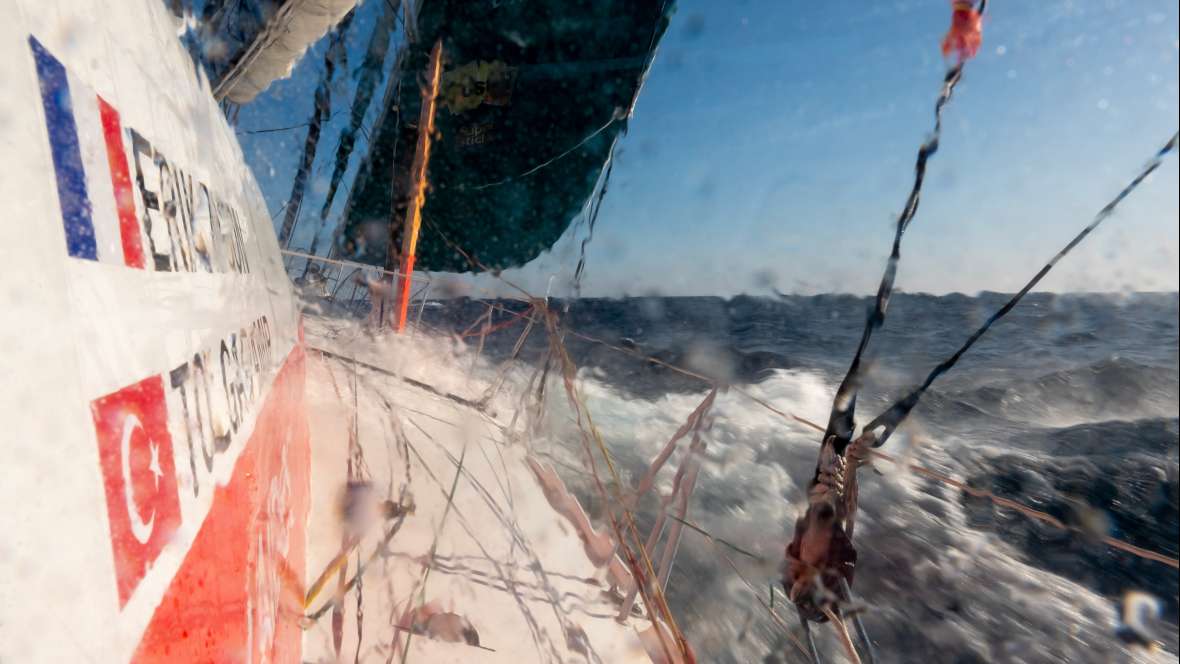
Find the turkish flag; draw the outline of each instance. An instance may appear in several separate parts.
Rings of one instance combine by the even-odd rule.
[[[169,429],[162,376],[156,375],[95,400],[91,404],[105,489],[120,610],[124,606],[180,524],[181,517],[172,443]]]

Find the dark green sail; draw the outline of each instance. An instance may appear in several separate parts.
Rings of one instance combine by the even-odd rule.
[[[368,156],[360,169],[336,246],[337,256],[379,265],[396,266],[421,102],[420,80],[435,40],[443,40],[444,64],[416,264],[419,270],[457,272],[474,270],[464,251],[490,270],[521,266],[552,246],[583,209],[603,171],[617,136],[626,129],[626,118],[669,19],[673,2],[657,0],[512,0],[473,2],[466,0],[427,0],[416,18],[412,42],[404,52],[388,107],[377,129]]]

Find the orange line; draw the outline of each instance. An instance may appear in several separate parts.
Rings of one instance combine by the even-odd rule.
[[[428,71],[429,86],[424,90],[419,125],[418,144],[412,168],[411,186],[413,193],[413,200],[405,224],[402,241],[402,259],[400,271],[396,326],[396,332],[405,331],[413,269],[416,257],[416,247],[421,224],[421,213],[425,200],[425,191],[427,183],[427,169],[429,161],[433,134],[435,130],[435,111],[441,76],[442,42],[440,38],[432,49]]]
[[[975,497],[987,499],[997,505],[1015,510],[1030,518],[1038,520],[1067,531],[1085,533],[1082,529],[1065,523],[1053,516],[1025,505],[1016,501],[998,496],[988,490],[975,488],[945,475],[916,464],[906,464],[913,472],[929,477]],[[1132,554],[1142,558],[1166,564],[1173,568],[1180,568],[1180,560],[1157,552],[1139,547],[1110,536],[1105,536],[1100,540],[1109,546]],[[874,450],[872,455],[898,465],[903,462],[888,454]]]

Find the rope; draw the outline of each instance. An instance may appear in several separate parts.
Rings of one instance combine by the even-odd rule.
[[[920,465],[911,463],[905,466],[914,472],[936,480],[978,498],[984,498],[999,506],[1012,509],[1026,516],[1052,525],[1060,529],[1085,534],[1082,529],[1064,523],[1055,517],[1013,500],[997,496],[990,491],[974,488],[964,483]],[[1180,559],[1136,546],[1110,536],[1104,536],[1101,541],[1112,547],[1145,559],[1163,563],[1174,568],[1180,568]],[[597,343],[620,352],[640,357],[686,376],[695,378],[711,384],[712,380],[700,374],[636,352],[574,331],[566,330],[569,335]],[[825,431],[822,426],[806,418],[780,409],[742,388],[730,386],[731,390],[784,419],[804,425],[818,432]],[[904,462],[884,452],[872,449],[871,456],[901,466]]]
[[[487,327],[476,330],[469,329],[458,336],[465,338],[475,336],[485,336],[514,325],[518,322],[526,317],[531,315],[532,307],[518,314],[513,314],[510,319]]]
[[[962,62],[948,71],[935,106],[934,134],[921,145],[916,159],[914,184],[898,221],[890,256],[878,290],[874,309],[870,314],[852,363],[837,392],[826,431],[816,423],[778,408],[740,388],[734,391],[784,418],[847,441],[851,438],[856,393],[861,379],[861,369],[872,334],[883,325],[899,262],[901,239],[917,212],[928,159],[938,150],[944,108],[953,96],[954,88],[961,79],[963,66]],[[962,354],[997,320],[1007,313],[1062,258],[1114,211],[1115,207],[1158,167],[1163,156],[1175,148],[1178,139],[1174,136],[1150,164],[1101,211],[1095,220],[1050,261],[1023,289],[973,335],[959,352],[934,370],[906,408],[908,398],[873,421],[878,426],[883,418],[901,407],[893,424],[881,439],[881,443],[901,422],[933,380],[954,365]],[[559,326],[554,316],[546,310],[545,317],[553,345],[550,350],[562,361],[564,380],[571,403],[578,415],[579,429],[584,413],[588,430],[582,429],[584,444],[592,438],[606,462],[617,490],[621,484],[608,449],[573,384],[577,369],[560,339],[566,334],[628,354],[710,384],[716,383],[709,377]],[[975,489],[957,480],[915,464],[908,464],[913,471],[1027,516],[1069,531],[1078,530],[1043,512],[985,490]],[[1136,556],[1177,567],[1180,563],[1174,558],[1105,536],[1102,541],[1108,545]],[[656,583],[654,602],[644,597],[652,607],[665,616],[679,645],[689,652],[661,590]],[[636,543],[640,541],[639,552],[649,577],[654,579],[654,569],[640,538],[632,515],[620,496],[616,496]],[[609,515],[616,535],[631,568],[638,573],[640,569],[634,553],[624,542],[622,526],[611,511]],[[434,227],[445,243],[478,269],[487,270],[478,260],[451,241],[441,230]],[[493,271],[496,277],[535,303],[544,303]],[[591,471],[604,498],[607,491],[594,469],[593,455],[589,456]],[[523,178],[580,146],[580,145],[518,176]],[[875,449],[872,456],[898,464],[904,463]],[[645,585],[640,572],[635,580],[642,589]],[[482,188],[502,184],[506,180],[477,187]],[[521,314],[496,306],[518,318]],[[979,11],[984,11],[986,2],[980,2]],[[657,628],[662,643],[663,633]],[[730,560],[731,567],[741,576]]]
[[[1053,516],[1013,500],[1001,497],[988,490],[975,488],[948,476],[915,464],[907,464],[910,470],[955,488],[974,497],[986,499],[998,506],[1012,509],[1028,517],[1067,531],[1092,536],[1092,534],[1076,526],[1070,526]],[[1175,569],[1180,569],[1180,560],[1155,551],[1136,546],[1110,536],[1104,536],[1100,540],[1109,546],[1131,554],[1143,559],[1163,563]],[[874,449],[871,453],[873,457],[886,460],[896,465],[904,463],[892,456]]]
[[[641,570],[633,552],[623,536],[623,532],[613,511],[607,511],[616,539],[616,544],[621,547],[634,574],[637,587],[646,604],[659,612],[667,623],[681,654],[690,662],[696,661],[690,648],[673,615],[662,588],[659,583],[653,583],[651,589],[654,598],[649,596],[648,588],[644,578],[655,580],[657,575],[639,532],[634,516],[621,495],[622,481],[612,457],[585,404],[581,398],[574,384],[577,369],[558,333],[556,317],[550,310],[543,310],[546,326],[550,333],[551,350],[562,364],[562,376],[569,400],[575,411],[593,477],[600,494],[605,498],[607,493],[598,474],[589,446],[589,438],[593,438],[609,470],[615,491],[615,500],[622,508],[627,528],[637,546],[643,566]],[[671,662],[671,652],[664,640],[663,629],[653,620],[653,625],[667,656]],[[586,422],[586,429],[581,426],[583,415]]]
[[[470,187],[473,190],[481,190],[501,185],[527,177],[552,164],[562,159],[577,150],[596,137],[623,117],[616,113],[611,116],[608,122],[586,136],[573,146],[559,154],[534,166],[518,175],[506,177],[500,180]]]
[[[945,106],[951,99],[956,85],[962,77],[963,63],[958,63],[945,74],[941,91],[935,105],[935,122],[932,135],[920,146],[915,163],[914,181],[905,206],[897,221],[891,253],[877,292],[874,307],[866,320],[865,327],[853,359],[846,375],[837,390],[824,439],[835,435],[836,453],[840,454],[851,439],[855,425],[854,420],[856,396],[863,377],[862,362],[873,333],[883,326],[900,258],[900,248],[902,237],[918,210],[928,159],[938,151],[942,125],[942,113]]]
[[[1057,518],[1011,499],[1000,497],[987,490],[974,488],[962,482],[918,464],[904,462],[889,454],[878,450],[872,450],[873,457],[898,465],[905,464],[909,470],[948,485],[978,498],[986,499],[998,506],[1012,509],[1028,517],[1071,532],[1083,533],[1082,529],[1065,524]],[[654,357],[643,354],[564,327],[566,335],[579,338],[605,347],[664,367],[679,374],[713,384],[713,379]],[[818,432],[823,432],[824,428],[816,422],[777,407],[765,400],[740,387],[730,385],[730,390],[788,421],[801,424]],[[1136,546],[1107,535],[1102,541],[1112,547],[1132,554],[1144,559],[1160,562],[1175,568],[1180,568],[1180,560],[1163,554]]]
[[[599,184],[597,195],[592,194],[588,214],[583,218],[587,220],[587,234],[580,242],[579,259],[572,279],[575,296],[581,297],[581,282],[586,264],[586,251],[588,243],[592,240],[600,210],[609,185],[610,178],[613,172],[615,144],[612,143],[608,156],[606,169]]]
[[[419,606],[424,605],[426,600],[426,588],[437,552],[439,541],[454,503],[454,498],[459,480],[462,475],[465,458],[468,447],[465,443],[461,451],[456,470],[450,489],[447,495],[447,501],[434,536],[421,581],[417,585],[416,591],[419,597]],[[410,645],[414,632],[409,631],[402,652],[402,662],[407,661]]]
[[[309,121],[289,126],[280,127],[249,130],[239,130],[235,132],[238,135],[250,135],[271,133],[304,128],[309,126],[313,123]],[[330,121],[342,112],[342,109],[328,115],[325,121]]]
[[[760,605],[764,607],[775,623],[781,628],[788,638],[801,654],[808,657],[808,651],[793,632],[783,618],[774,610],[773,606],[762,599],[762,594],[745,576],[729,556],[718,549],[718,553],[736,575],[751,592]],[[717,547],[717,542],[713,539],[713,545]],[[771,598],[773,602],[773,585]]]
[[[1164,157],[1176,148],[1180,131],[1161,148],[1132,181],[1098,212],[1094,219],[1054,256],[1014,295],[981,326],[967,340],[955,353],[934,368],[919,387],[876,418],[865,427],[865,431],[873,431],[881,427],[885,428],[877,437],[874,447],[880,447],[906,418],[932,383],[940,376],[954,367],[959,360],[988,330],[991,326],[1014,308],[1026,294],[1050,272],[1055,265],[1079,244],[1106,219],[1112,215],[1117,206],[1160,166]]]
[[[918,464],[904,462],[887,453],[877,450],[870,450],[873,457],[898,465],[905,464],[909,470],[963,491],[975,497],[986,499],[998,506],[1012,509],[1026,516],[1067,531],[1083,533],[1081,529],[1067,525],[1055,517],[1013,500],[994,495],[990,491],[974,488],[959,481]],[[655,357],[644,354],[568,328],[562,328],[565,335],[578,338],[665,368],[681,375],[699,380],[710,385],[715,383],[714,379]],[[787,421],[800,424],[818,432],[825,432],[824,427],[814,421],[778,407],[739,386],[730,385],[728,389]],[[1179,559],[1133,545],[1110,536],[1101,539],[1110,546],[1145,559],[1163,563],[1174,568],[1180,568]],[[514,313],[509,309],[494,305],[503,312]]]

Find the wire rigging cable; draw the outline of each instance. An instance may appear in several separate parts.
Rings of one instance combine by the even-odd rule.
[[[927,389],[939,376],[953,368],[959,360],[988,330],[993,324],[1002,318],[1018,304],[1022,298],[1046,276],[1059,261],[1069,253],[1114,212],[1118,205],[1161,165],[1163,158],[1175,149],[1180,136],[1179,131],[1160,149],[1131,182],[1126,185],[1116,196],[1101,209],[1091,222],[1055,255],[1014,295],[979,327],[955,353],[934,368],[919,387],[876,418],[865,427],[865,431],[873,431],[883,426],[877,437],[874,447],[882,445],[913,409]]]
[[[961,80],[964,63],[959,63],[946,72],[940,94],[935,105],[935,122],[932,135],[920,146],[915,163],[914,182],[902,212],[898,218],[890,256],[876,295],[874,307],[867,318],[862,336],[847,373],[837,391],[824,437],[835,436],[838,453],[850,441],[853,434],[856,396],[863,376],[863,365],[866,358],[866,351],[873,333],[883,326],[900,259],[901,240],[909,225],[917,213],[928,160],[938,151],[941,133],[943,109],[951,99],[956,85]]]

